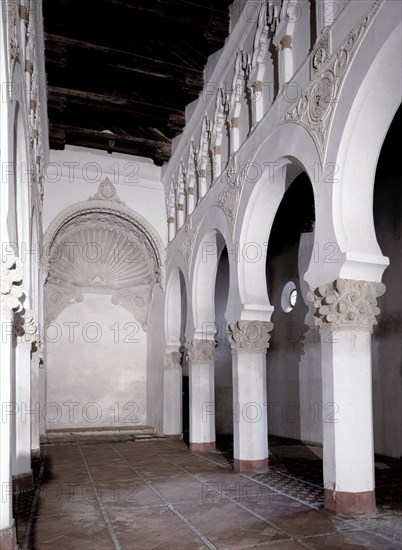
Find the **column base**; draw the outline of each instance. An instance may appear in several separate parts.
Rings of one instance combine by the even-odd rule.
[[[32,471],[26,473],[14,475],[12,477],[12,483],[13,493],[18,493],[20,492],[32,490],[34,484],[33,475]]]
[[[372,515],[376,513],[375,491],[370,491],[354,493],[350,492],[338,492],[334,493],[331,489],[324,489],[324,508],[337,514],[349,516]]]
[[[14,525],[10,527],[5,529],[0,530],[0,546],[1,550],[15,550],[17,541],[16,540],[16,533],[15,524],[12,524]]]
[[[200,443],[196,443],[190,442],[189,448],[193,451],[204,452],[215,451],[216,449],[216,443],[214,442]]]
[[[268,458],[260,460],[244,460],[234,458],[234,470],[238,472],[257,473],[264,473],[268,471]]]
[[[40,449],[34,449],[32,450],[31,451],[31,459],[39,459],[41,455],[41,453]]]
[[[165,434],[164,437],[171,440],[176,441],[182,441],[183,439],[183,434]]]

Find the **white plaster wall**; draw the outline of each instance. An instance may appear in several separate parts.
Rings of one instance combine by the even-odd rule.
[[[44,208],[44,231],[58,213],[70,205],[86,200],[97,192],[100,183],[107,177],[116,187],[118,196],[124,203],[142,216],[153,225],[164,244],[166,240],[166,214],[164,192],[161,182],[160,167],[155,166],[150,160],[133,156],[106,152],[73,146],[67,146],[63,151],[51,151],[50,161],[46,166],[44,174],[45,187]]]
[[[43,410],[46,420],[47,429],[82,428],[90,429],[102,427],[144,425],[146,417],[146,359],[147,349],[146,334],[130,313],[118,306],[112,304],[108,294],[84,294],[83,302],[74,304],[65,309],[53,323],[47,327],[45,334],[47,345],[47,405]],[[72,334],[72,327],[70,323],[77,323]],[[97,405],[88,406],[89,402]]]

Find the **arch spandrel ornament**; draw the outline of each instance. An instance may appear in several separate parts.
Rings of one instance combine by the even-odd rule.
[[[316,46],[312,53],[311,69],[312,77],[310,84],[295,104],[285,114],[282,120],[283,123],[292,122],[302,125],[309,131],[315,141],[320,158],[323,163],[326,153],[330,125],[336,107],[344,78],[363,38],[375,17],[384,0],[375,0],[366,16],[352,30],[334,55],[329,60],[329,38],[327,34],[324,35],[324,41]]]
[[[84,293],[99,293],[110,294],[112,303],[127,309],[141,325],[146,328],[153,286],[158,283],[164,288],[164,250],[157,234],[146,220],[126,206],[118,197],[114,186],[107,178],[99,186],[97,193],[84,202],[75,204],[60,213],[50,225],[44,237],[45,266],[47,271],[46,290],[46,314],[48,322],[55,320],[66,307],[83,300]]]

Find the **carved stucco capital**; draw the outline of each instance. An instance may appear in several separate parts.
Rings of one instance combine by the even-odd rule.
[[[193,340],[186,343],[187,351],[187,357],[191,365],[192,364],[211,364],[215,362],[215,352],[216,342],[212,340]]]
[[[38,336],[38,331],[37,322],[35,314],[32,310],[28,308],[14,316],[14,332],[16,339],[17,345],[23,347],[31,349],[33,345],[37,342]]]
[[[273,323],[265,321],[239,321],[228,325],[228,338],[232,353],[233,354],[260,353],[266,353],[271,335],[269,333],[273,327]]]
[[[182,354],[179,352],[167,352],[169,353],[165,353],[164,366],[164,370],[176,370],[181,369],[181,358]]]
[[[313,302],[316,309],[315,318],[315,323],[322,330],[365,330],[372,331],[373,325],[377,324],[375,317],[380,311],[377,305],[377,298],[385,293],[386,288],[383,283],[358,280],[342,279],[338,279],[330,283],[325,284],[309,292],[307,297],[309,301]]]
[[[1,273],[0,277],[1,293],[1,314],[3,319],[11,320],[15,314],[23,309],[22,300],[24,294],[22,288],[22,266],[20,260],[14,256],[9,255],[6,257],[1,257]]]

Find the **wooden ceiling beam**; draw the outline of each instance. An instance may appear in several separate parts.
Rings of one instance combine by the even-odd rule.
[[[132,100],[117,94],[113,95],[91,92],[61,87],[52,86],[48,86],[48,97],[49,103],[55,102],[65,104],[66,108],[70,105],[76,104],[103,111],[111,110],[114,112],[123,112],[127,116],[137,116],[143,118],[168,121],[172,119],[185,123],[185,116],[182,111],[163,106]]]
[[[171,151],[171,144],[165,141],[153,140],[141,137],[130,136],[107,132],[102,132],[95,130],[86,128],[50,123],[51,145],[55,148],[63,149],[65,144],[76,145],[84,145],[102,149],[111,152],[124,150],[136,155],[150,157],[158,163],[166,162],[170,157]]]
[[[110,68],[171,81],[180,82],[184,84],[198,89],[202,89],[203,83],[203,77],[202,72],[185,66],[148,57],[74,39],[62,36],[46,33],[45,38],[46,53],[48,62],[58,64],[64,56],[67,65],[70,49],[77,50],[82,57],[86,52],[95,54],[93,57],[83,58],[81,57],[80,61],[85,61],[92,62],[97,59],[97,64]]]

